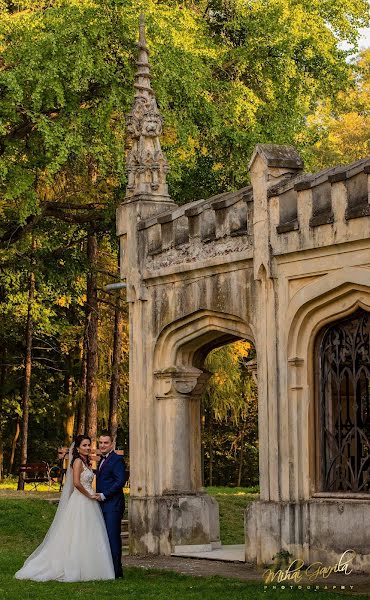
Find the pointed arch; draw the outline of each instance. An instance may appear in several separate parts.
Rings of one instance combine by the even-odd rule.
[[[201,368],[205,358],[209,351],[215,348],[239,339],[245,339],[254,343],[254,336],[250,325],[236,315],[202,309],[191,313],[167,325],[160,333],[156,342],[154,354],[154,370],[162,369],[174,365],[194,366]]]
[[[343,317],[352,312],[358,307],[370,309],[370,269],[366,267],[351,267],[335,271],[304,287],[296,293],[289,304],[285,321],[288,334],[288,357],[302,357],[306,356],[313,339],[317,333],[325,324]]]
[[[295,447],[299,457],[296,462],[296,487],[294,492],[298,498],[308,498],[317,491],[320,466],[316,439],[319,423],[315,394],[317,386],[315,379],[315,345],[318,333],[325,325],[343,318],[360,308],[370,311],[370,269],[365,266],[339,269],[300,289],[293,297],[287,308],[285,324],[288,363],[284,375],[288,385],[287,393],[288,405],[300,427],[302,444],[294,440],[294,433],[290,431],[292,447]]]

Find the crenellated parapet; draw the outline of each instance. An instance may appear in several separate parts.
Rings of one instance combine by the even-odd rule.
[[[272,256],[366,238],[370,236],[370,206],[369,202],[370,178],[370,157],[350,165],[331,168],[315,174],[303,173],[303,164],[295,150],[286,146],[258,145],[251,167],[252,184],[235,192],[225,193],[165,210],[137,223],[137,234],[140,251],[141,268],[149,272],[166,267],[203,261],[217,257],[226,257],[240,253],[256,260],[256,273],[260,264],[264,264],[268,272]]]
[[[332,245],[369,238],[370,232],[370,157],[349,165],[331,168],[314,174],[301,174],[295,178],[280,182],[267,190],[270,216],[270,239],[273,255]]]
[[[150,270],[177,264],[192,262],[243,251],[253,248],[253,215],[252,188],[249,186],[238,191],[217,195],[206,200],[202,200],[187,204],[141,221],[138,225],[139,244],[142,249],[146,268]]]

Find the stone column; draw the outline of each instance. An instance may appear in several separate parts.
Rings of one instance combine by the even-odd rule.
[[[154,381],[149,373],[146,379],[148,394],[147,399],[138,396],[143,393],[143,385],[136,386],[130,398],[135,398],[134,414],[130,418],[131,436],[130,458],[143,464],[136,466],[130,502],[130,550],[132,554],[169,554],[179,549],[183,550],[190,545],[192,550],[209,550],[220,545],[217,502],[201,489],[200,406],[200,394],[209,375],[195,368],[174,366],[154,373]],[[154,384],[152,399],[149,393],[152,380]],[[140,481],[139,472],[144,479],[142,487],[137,485]],[[145,404],[146,413],[141,412]]]
[[[280,390],[278,351],[279,336],[277,315],[279,310],[284,310],[278,303],[278,286],[275,261],[271,247],[271,227],[269,199],[269,189],[283,180],[288,180],[301,172],[304,164],[293,147],[262,144],[258,144],[249,165],[253,190],[254,214],[254,277],[258,285],[254,316],[258,372],[260,475],[260,500],[250,504],[245,515],[246,561],[268,562],[274,554],[281,549],[281,522],[277,508],[283,499],[283,493],[289,469],[289,442],[286,398],[281,397]]]
[[[201,467],[200,458],[201,454],[200,425],[200,396],[206,382],[210,375],[194,367],[178,367],[174,366],[155,373],[156,381],[157,416],[156,421],[159,453],[162,457],[159,474],[159,487],[162,493],[193,493],[201,490]]]

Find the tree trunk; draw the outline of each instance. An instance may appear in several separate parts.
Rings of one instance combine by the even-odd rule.
[[[73,396],[73,380],[72,376],[70,372],[71,368],[71,358],[68,354],[67,369],[64,383],[66,400],[66,406],[64,422],[64,442],[68,447],[72,444],[74,427],[75,415]]]
[[[237,481],[236,485],[239,487],[241,486],[242,475],[244,463],[244,430],[242,430],[240,439],[241,447],[239,459],[239,463]]]
[[[2,350],[1,360],[0,375],[0,483],[4,477],[4,467],[3,444],[3,402],[5,390],[4,389],[5,385],[6,373],[6,355],[7,351],[5,345]]]
[[[12,474],[15,456],[16,447],[17,443],[20,433],[20,425],[19,418],[18,416],[16,424],[16,428],[12,443],[12,446],[10,459],[9,464],[8,475]]]
[[[205,413],[203,403],[201,405],[201,418],[200,416],[201,422],[200,426],[201,428],[201,475],[202,487],[206,486],[205,485],[205,445],[204,441],[205,433]]]
[[[28,285],[28,306],[26,328],[26,337],[25,368],[22,401],[21,441],[21,464],[27,463],[28,445],[29,404],[32,364],[32,342],[33,330],[32,307],[34,299],[35,289],[35,275],[33,271],[29,272]],[[24,490],[24,475],[23,473],[19,475],[18,484],[18,490]],[[35,244],[33,239],[32,246],[32,252],[35,248]]]
[[[81,372],[81,383],[80,381],[81,392],[78,403],[77,412],[77,422],[76,435],[82,435],[85,433],[86,421],[86,399],[87,377],[87,315],[85,318],[85,324],[83,342],[83,346],[81,356],[81,363],[82,367]]]
[[[96,448],[97,426],[97,395],[98,391],[97,384],[98,360],[98,308],[97,285],[97,260],[98,254],[96,233],[92,232],[88,234],[87,250],[87,254],[90,270],[87,279],[87,294],[86,307],[87,329],[87,361],[86,384],[86,433],[92,438],[92,447]]]
[[[118,406],[120,391],[120,370],[119,372],[121,351],[123,327],[123,315],[120,302],[121,296],[119,291],[117,294],[115,308],[114,333],[113,347],[112,366],[111,382],[109,396],[110,400],[109,411],[109,420],[108,429],[115,443],[116,440],[118,425]]]
[[[213,486],[213,417],[212,410],[210,407],[209,414],[209,486]]]

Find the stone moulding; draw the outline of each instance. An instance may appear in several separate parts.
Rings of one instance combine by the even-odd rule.
[[[183,396],[188,396],[194,398],[198,398],[201,394],[204,388],[205,383],[212,374],[208,373],[194,367],[173,366],[162,370],[158,370],[154,372],[155,377],[157,381],[157,388],[156,399],[165,399],[170,397]]]

